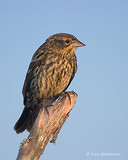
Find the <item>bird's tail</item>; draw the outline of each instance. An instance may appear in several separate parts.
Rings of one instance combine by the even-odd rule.
[[[26,128],[29,132],[30,131],[36,119],[39,112],[39,108],[37,108],[34,110],[30,110],[29,108],[25,107],[19,119],[16,123],[14,127],[14,131],[15,130],[17,134],[23,132]]]

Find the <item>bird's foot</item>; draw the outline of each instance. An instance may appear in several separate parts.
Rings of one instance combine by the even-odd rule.
[[[70,100],[70,105],[71,103],[71,98],[69,92],[65,92],[67,91],[63,92],[61,95],[61,96],[65,95],[63,96],[68,96],[69,102]]]

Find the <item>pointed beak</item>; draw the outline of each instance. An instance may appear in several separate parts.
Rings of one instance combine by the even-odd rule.
[[[79,47],[86,46],[86,45],[78,40],[77,41],[72,43],[72,46],[75,47]]]

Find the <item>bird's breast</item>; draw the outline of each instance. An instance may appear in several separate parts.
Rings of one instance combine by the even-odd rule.
[[[62,93],[67,87],[69,83],[73,72],[73,68],[71,64],[66,59],[62,59],[58,57],[54,57],[53,59],[46,59],[48,60],[44,63],[46,64],[42,66],[42,72],[40,74],[40,80],[38,81],[38,85],[40,89],[40,97],[44,98],[53,97],[54,97]]]

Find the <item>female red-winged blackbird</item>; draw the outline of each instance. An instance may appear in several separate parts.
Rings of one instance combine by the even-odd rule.
[[[17,133],[23,132],[26,128],[29,132],[30,131],[35,121],[37,116],[40,109],[39,104],[42,102],[47,102],[47,105],[53,102],[61,93],[65,91],[71,82],[77,70],[77,61],[76,56],[74,52],[77,47],[83,46],[86,44],[84,44],[78,40],[75,36],[68,34],[63,33],[59,33],[52,36],[47,39],[45,43],[40,46],[33,56],[27,73],[22,92],[24,97],[24,103],[25,107],[19,119],[15,125],[14,128]]]

